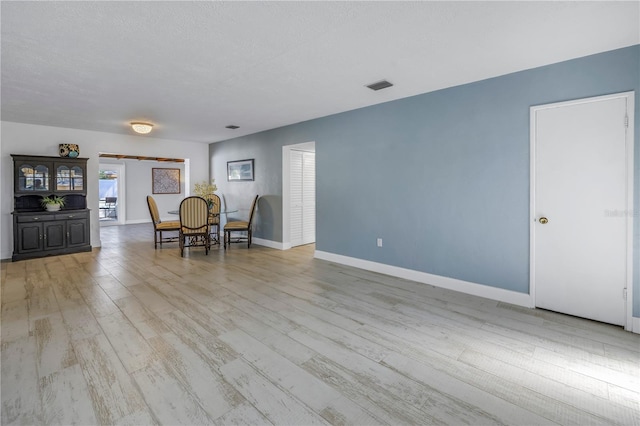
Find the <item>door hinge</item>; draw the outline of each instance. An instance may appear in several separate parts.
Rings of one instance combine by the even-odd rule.
[[[628,128],[629,124],[629,119],[628,115],[625,115],[624,124],[625,128]]]
[[[623,300],[627,300],[627,288],[624,288],[623,291]]]

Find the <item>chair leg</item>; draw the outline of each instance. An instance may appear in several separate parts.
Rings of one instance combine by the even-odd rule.
[[[154,229],[154,249],[157,249],[157,237],[158,232]]]
[[[160,245],[161,249],[162,248],[162,244],[163,240],[162,231],[159,231]]]
[[[185,257],[183,256],[184,252],[184,236],[180,231],[179,238],[179,244],[181,257]]]
[[[252,240],[252,232],[250,228],[248,231],[248,248],[250,248]]]

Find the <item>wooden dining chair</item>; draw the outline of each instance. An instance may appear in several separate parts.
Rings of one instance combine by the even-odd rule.
[[[248,244],[248,248],[250,248],[252,240],[252,222],[259,197],[257,194],[254,199],[252,204],[248,221],[235,221],[227,222],[224,227],[224,242],[223,242],[225,250],[228,244],[230,248],[231,240],[231,232],[247,232],[247,237],[239,236],[235,237],[237,242],[243,241],[246,239]]]
[[[219,196],[215,194],[210,194],[207,198],[211,201],[212,205],[210,203],[209,210],[209,223],[211,230],[212,239],[214,243],[219,244],[220,242],[220,220],[221,204],[221,200]]]
[[[184,247],[203,246],[207,255],[210,249],[211,241],[209,219],[209,209],[207,201],[203,197],[191,196],[182,200],[179,210],[180,222],[179,239],[180,251],[182,258],[184,255]]]
[[[161,248],[163,242],[174,242],[178,240],[178,236],[163,237],[163,232],[173,231],[178,232],[180,229],[180,221],[168,221],[162,222],[159,215],[157,204],[152,196],[147,196],[147,202],[152,221],[154,228],[154,247],[156,250],[159,241]]]

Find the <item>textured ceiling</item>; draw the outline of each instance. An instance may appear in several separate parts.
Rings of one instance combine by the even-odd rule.
[[[640,43],[640,2],[176,2],[1,2],[1,120],[129,134],[128,122],[138,120],[156,123],[152,137],[203,142],[213,142],[499,75]],[[395,86],[375,93],[363,86],[385,78]],[[224,129],[229,124],[239,125],[239,130]]]

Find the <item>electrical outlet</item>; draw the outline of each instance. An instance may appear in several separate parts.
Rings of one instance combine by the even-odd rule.
[[[382,247],[382,238],[377,238],[377,247]]]

